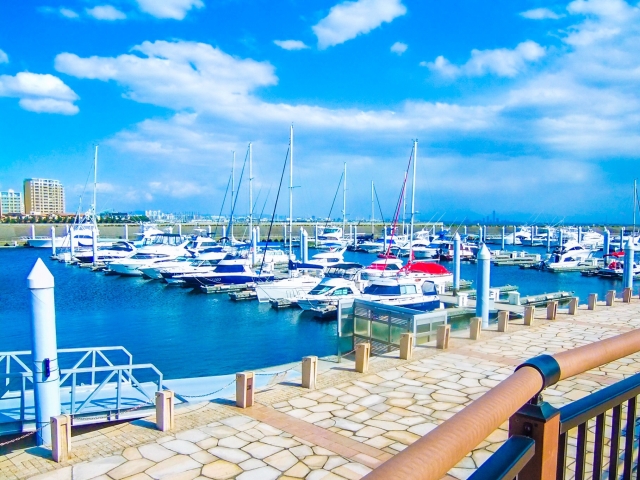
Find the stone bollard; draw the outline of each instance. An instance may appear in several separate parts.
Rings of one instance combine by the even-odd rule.
[[[400,341],[400,359],[407,360],[411,360],[413,353],[413,346],[414,338],[412,333],[402,333]]]
[[[480,317],[473,317],[470,322],[470,338],[473,340],[478,340],[480,337],[482,325],[482,318]]]
[[[609,307],[614,305],[616,295],[616,291],[614,290],[608,290],[605,298],[606,302],[606,306],[610,306]]]
[[[631,303],[632,295],[633,295],[632,290],[632,288],[625,288],[623,291],[623,302],[626,303]]]
[[[535,318],[535,306],[526,306],[524,312],[524,325],[527,326],[533,326]]]
[[[509,321],[509,312],[507,311],[499,311],[498,314],[498,332],[506,332],[508,331]]]
[[[360,373],[365,373],[368,371],[370,352],[370,343],[360,343],[356,345],[356,361],[355,370]]]
[[[236,406],[240,408],[247,408],[252,406],[254,402],[254,372],[242,372],[236,374]]]
[[[588,310],[596,310],[597,304],[597,294],[595,293],[591,294],[589,294],[588,301]]]
[[[437,332],[436,349],[448,349],[450,336],[451,326],[448,324],[442,325],[437,328]]]
[[[174,392],[170,390],[157,391],[155,396],[156,410],[156,428],[160,431],[168,431],[174,429]]]
[[[68,415],[59,415],[50,418],[51,426],[51,434],[52,456],[53,460],[58,463],[63,462],[69,459],[69,453],[71,449],[71,417]]]
[[[569,315],[576,315],[578,310],[579,304],[579,297],[573,297],[570,299],[569,306]]]
[[[308,356],[302,358],[302,381],[301,383],[303,388],[314,389],[316,388],[318,357],[316,356]]]
[[[549,320],[556,320],[557,313],[558,303],[557,301],[550,301],[547,305],[546,311],[547,309],[546,319]]]

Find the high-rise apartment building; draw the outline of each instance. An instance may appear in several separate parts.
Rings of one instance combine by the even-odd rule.
[[[13,191],[15,190],[9,190],[0,192],[0,215],[17,214],[24,214],[24,204],[23,202],[22,193]]]
[[[58,180],[44,179],[25,179],[24,184],[24,204],[26,213],[42,215],[51,214],[61,214],[65,213],[65,205],[64,188]]]

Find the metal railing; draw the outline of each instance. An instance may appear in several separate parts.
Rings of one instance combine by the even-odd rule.
[[[508,420],[510,438],[523,437],[531,439],[533,450],[520,440],[506,443],[475,472],[473,479],[511,479],[517,477],[522,480],[552,479],[563,480],[568,474],[578,480],[585,478],[588,471],[587,454],[593,454],[592,478],[601,480],[603,471],[607,467],[606,479],[617,480],[621,464],[623,480],[630,479],[635,468],[637,477],[637,443],[635,439],[637,396],[640,392],[640,373],[558,409],[543,401],[541,394],[544,389],[560,381],[609,363],[640,351],[640,330],[635,330],[557,354],[536,357],[519,366],[512,375],[410,446],[368,474],[367,479],[439,480],[465,456]],[[568,470],[566,461],[570,456],[569,431],[577,428],[575,463]],[[603,460],[607,423],[607,412],[612,411],[608,461]],[[588,428],[595,417],[595,439],[591,452],[589,446],[591,439]],[[620,428],[626,415],[626,430]],[[621,437],[624,437],[624,447],[620,453]]]

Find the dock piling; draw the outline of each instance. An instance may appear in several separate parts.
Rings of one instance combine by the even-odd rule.
[[[71,448],[71,417],[68,415],[59,415],[50,418],[52,433],[51,443],[52,449],[52,459],[58,463],[63,462],[69,459],[69,455]]]
[[[51,248],[52,256],[56,256],[56,235],[55,226],[51,226],[50,229],[51,244]]]
[[[74,255],[74,248],[73,235],[74,231],[73,227],[71,227],[68,234],[70,253],[70,260],[73,261]]]
[[[168,431],[173,429],[175,424],[174,409],[174,392],[170,390],[164,390],[160,391],[157,391],[155,396],[156,412],[156,428],[160,431]]]
[[[240,408],[247,408],[252,406],[254,402],[254,372],[242,372],[236,374],[236,406]]]
[[[312,389],[316,388],[318,357],[316,356],[308,356],[302,358],[302,379],[301,384],[303,388]]]
[[[400,341],[400,351],[399,355],[400,359],[407,360],[411,360],[413,353],[414,337],[412,333],[402,333]]]
[[[547,227],[547,244],[546,249],[548,254],[549,253],[551,249],[551,234],[550,227]]]
[[[308,263],[309,256],[308,253],[308,235],[305,229],[303,227],[301,230],[300,243],[301,241],[301,261],[304,263]]]
[[[30,227],[30,237],[31,239],[35,239],[35,225],[31,224]]]
[[[634,249],[633,238],[631,235],[624,249],[623,279],[623,288],[633,288],[633,277],[634,275],[633,270],[635,253]]]
[[[503,225],[501,228],[501,250],[504,251],[505,249],[505,228]]]
[[[128,241],[129,235],[128,228],[128,224],[125,223],[124,226],[124,240],[127,241]]]
[[[96,227],[92,229],[92,252],[93,266],[97,265],[98,259],[98,253],[97,255],[98,247],[98,236],[97,225]]]
[[[31,328],[32,338],[31,343],[33,364],[32,368],[36,424],[36,445],[51,444],[51,431],[50,418],[61,415],[60,384],[60,375],[57,356],[57,346],[54,289],[54,278],[41,259],[38,259],[27,278],[28,287],[30,291],[31,315]]]
[[[610,253],[610,234],[609,230],[605,227],[603,234],[603,254],[604,264],[606,268],[606,266],[607,257]]]
[[[360,343],[356,345],[356,363],[355,368],[356,372],[363,373],[367,373],[369,364],[370,350],[370,343]]]
[[[490,282],[490,269],[491,255],[485,244],[483,244],[478,254],[478,260],[476,284],[477,289],[476,300],[476,316],[481,318],[483,328],[488,328],[489,324]]]
[[[453,245],[454,249],[454,258],[453,281],[453,294],[457,295],[460,289],[460,235],[456,232],[454,239]]]

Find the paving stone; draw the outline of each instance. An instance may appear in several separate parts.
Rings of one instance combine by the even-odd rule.
[[[313,471],[307,475],[306,480],[324,480],[328,478],[331,473],[331,472],[321,469]]]
[[[332,414],[328,412],[321,412],[317,413],[313,413],[301,419],[309,423],[315,423],[332,417]]]
[[[370,426],[376,427],[387,431],[394,430],[407,430],[408,426],[395,422],[391,421],[371,420],[364,422]]]
[[[198,468],[179,473],[167,475],[162,477],[163,480],[193,480],[198,477],[199,477],[201,472],[201,468]]]
[[[212,427],[205,427],[201,428],[201,430],[213,437],[218,439],[222,439],[239,433],[239,431],[231,427],[224,425],[220,426]]]
[[[236,477],[236,480],[275,480],[281,475],[280,471],[274,468],[269,466],[265,466],[257,469],[248,471],[243,473]]]
[[[125,459],[130,460],[134,460],[142,458],[142,456],[136,447],[128,447],[123,451],[122,455]]]
[[[287,476],[298,478],[304,478],[311,471],[308,466],[301,462],[297,462],[296,464],[284,473]]]
[[[266,458],[264,458],[264,462],[279,470],[283,472],[287,470],[293,466],[298,462],[297,458],[287,450],[283,450],[279,452]]]
[[[303,458],[307,456],[310,456],[314,454],[313,450],[309,446],[305,445],[299,445],[301,446],[294,447],[290,449],[290,452],[299,458]]]
[[[241,450],[228,448],[224,447],[215,447],[208,450],[209,453],[221,459],[234,463],[240,463],[252,457],[247,453]]]
[[[289,399],[289,404],[293,407],[298,409],[312,407],[318,405],[317,401],[302,397],[297,397],[299,398],[294,398],[290,400]]]
[[[253,418],[241,415],[231,417],[227,418],[220,421],[222,424],[234,428],[239,427],[256,421]]]
[[[128,461],[113,469],[108,472],[109,476],[114,479],[118,480],[143,472],[154,465],[156,464],[150,460],[146,459],[137,459],[130,461]]]
[[[423,436],[425,435],[437,427],[437,425],[432,423],[426,422],[427,423],[422,423],[408,428],[408,432],[415,434],[419,436]]]
[[[311,455],[302,459],[302,462],[308,466],[313,469],[322,468],[328,459],[328,455]]]
[[[200,451],[190,455],[191,458],[204,465],[208,464],[213,462],[218,459],[213,455],[207,452],[208,451]]]
[[[214,447],[218,445],[219,440],[218,439],[213,437],[210,437],[197,443],[195,444],[204,450],[207,450]]]
[[[51,472],[47,472],[30,478],[30,480],[72,480],[72,467],[68,466]]]
[[[409,445],[413,443],[420,438],[420,436],[406,431],[390,431],[382,435],[388,438],[404,444]]]
[[[162,446],[177,453],[185,455],[189,455],[197,452],[201,450],[198,446],[191,442],[184,440],[175,440],[164,443]]]
[[[324,403],[313,406],[307,408],[310,412],[314,413],[323,412],[329,412],[337,410],[343,409],[343,406],[338,404],[330,403]]]
[[[368,474],[372,469],[360,464],[356,463],[348,463],[344,465],[337,468],[332,472],[351,480],[357,480]]]
[[[241,439],[236,436],[231,436],[218,440],[218,446],[223,447],[239,449],[251,442],[249,442]]]
[[[74,480],[85,480],[92,479],[101,475],[105,474],[111,470],[126,462],[125,458],[119,455],[117,456],[113,456],[102,458],[89,462],[77,464],[73,468],[73,473],[72,475]]]
[[[335,421],[335,426],[338,428],[355,432],[365,427],[365,425],[363,424],[340,418],[336,418]]]
[[[175,438],[179,440],[183,440],[188,441],[193,443],[197,443],[210,437],[201,430],[197,429],[192,429],[182,432],[176,433]]]
[[[155,479],[163,478],[167,476],[184,472],[201,467],[202,465],[186,455],[178,455],[167,459],[157,464],[146,471],[145,473]]]
[[[251,458],[247,460],[239,464],[239,465],[243,470],[248,471],[246,470],[251,470],[262,467],[266,465],[266,463],[260,460],[253,458]]]
[[[242,448],[242,450],[248,453],[255,458],[263,459],[274,454],[282,449],[282,447],[278,447],[271,445],[266,444],[259,442],[254,442]]]
[[[219,460],[207,465],[202,468],[202,475],[217,480],[221,480],[233,478],[243,472],[241,468],[235,464],[224,460]]]
[[[370,407],[377,404],[382,403],[384,403],[387,398],[383,396],[379,395],[369,395],[367,396],[362,398],[355,403],[357,404],[366,407]]]
[[[279,447],[286,448],[292,448],[300,444],[295,439],[279,436],[265,436],[260,442]]]
[[[260,423],[254,427],[266,436],[271,436],[280,435],[284,432],[283,431],[265,423]]]

